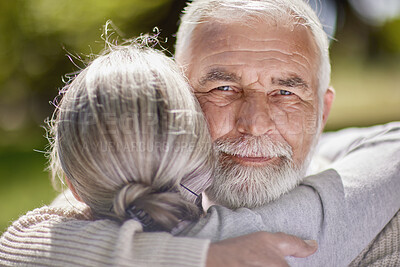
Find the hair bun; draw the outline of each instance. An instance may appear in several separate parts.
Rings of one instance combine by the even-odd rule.
[[[130,183],[122,187],[116,195],[113,205],[114,211],[119,219],[123,220],[129,218],[133,216],[135,211],[139,211],[144,212],[143,208],[135,204],[140,198],[147,197],[152,191],[151,187],[143,184],[135,183]],[[141,217],[145,217],[142,214]]]
[[[134,205],[132,205],[126,209],[125,212],[130,218],[138,221],[142,224],[143,228],[147,229],[151,229],[154,225],[154,221],[146,211],[142,209],[138,208]]]
[[[124,186],[117,194],[114,200],[114,212],[121,221],[132,219],[139,221],[142,225],[145,231],[164,230],[169,231],[177,225],[182,220],[186,219],[190,220],[196,218],[200,215],[200,210],[196,205],[184,200],[178,192],[168,191],[158,191],[150,186],[136,183],[131,183]]]

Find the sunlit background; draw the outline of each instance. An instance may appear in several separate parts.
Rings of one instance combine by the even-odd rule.
[[[1,0],[0,5],[0,232],[4,231],[11,222],[27,211],[50,202],[57,194],[52,188],[45,168],[46,160],[42,151],[46,150],[45,132],[43,128],[45,118],[51,116],[53,109],[51,102],[56,96],[59,88],[63,86],[64,75],[78,70],[82,65],[78,59],[100,51],[104,45],[101,39],[102,27],[110,18],[119,30],[119,34],[126,38],[153,31],[153,27],[158,27],[164,47],[173,52],[173,48],[180,10],[184,7],[184,0],[68,0],[17,0],[11,1]],[[336,38],[331,42],[332,76],[332,84],[336,90],[337,95],[326,130],[335,130],[351,126],[366,126],[383,123],[400,119],[400,0],[379,0],[318,1],[312,0],[326,27],[327,31]],[[75,66],[68,57],[74,58]]]

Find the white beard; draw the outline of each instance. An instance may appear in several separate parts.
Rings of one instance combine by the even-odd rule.
[[[217,139],[214,144],[214,149],[217,154],[218,162],[211,186],[207,189],[206,194],[212,202],[234,209],[242,207],[253,208],[265,204],[278,198],[283,194],[295,188],[300,182],[304,176],[309,156],[300,166],[296,166],[292,159],[292,149],[288,144],[275,141],[267,136],[256,137],[252,136],[243,136],[236,139]],[[229,155],[235,155],[245,157],[275,157],[279,159],[278,163],[271,163],[265,166],[243,166],[232,159]]]

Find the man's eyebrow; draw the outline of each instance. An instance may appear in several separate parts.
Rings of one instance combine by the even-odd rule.
[[[229,72],[223,69],[219,68],[214,68],[207,72],[204,76],[200,78],[199,83],[202,87],[203,86],[208,82],[213,81],[221,81],[238,82],[241,80],[240,79],[235,73]]]
[[[287,78],[283,78],[275,79],[277,78],[272,78],[272,84],[276,84],[287,87],[298,87],[308,89],[309,87],[308,83],[306,82],[300,77],[296,75],[297,76],[292,76]]]

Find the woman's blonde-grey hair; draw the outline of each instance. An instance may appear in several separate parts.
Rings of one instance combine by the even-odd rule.
[[[218,22],[241,22],[245,23],[255,18],[265,22],[267,27],[269,21],[277,21],[278,23],[295,24],[300,24],[309,28],[313,34],[316,45],[319,49],[318,53],[320,58],[319,71],[317,75],[319,82],[319,91],[320,99],[322,99],[323,95],[329,86],[331,69],[329,57],[329,41],[317,16],[310,6],[308,5],[307,0],[193,0],[185,9],[181,19],[180,27],[177,33],[176,53],[176,57],[178,61],[184,53],[190,53],[190,47],[194,30],[201,23],[205,23],[211,20]]]
[[[61,91],[63,95],[53,117],[52,130],[51,168],[53,175],[53,180],[65,176],[71,183],[79,196],[91,209],[96,218],[112,218],[122,221],[134,217],[144,223],[153,222],[159,229],[170,230],[182,219],[194,219],[201,213],[195,204],[196,194],[200,194],[209,184],[212,170],[211,142],[206,122],[187,82],[174,62],[159,52],[134,42],[124,46],[112,46],[104,53],[96,58],[67,85]]]

